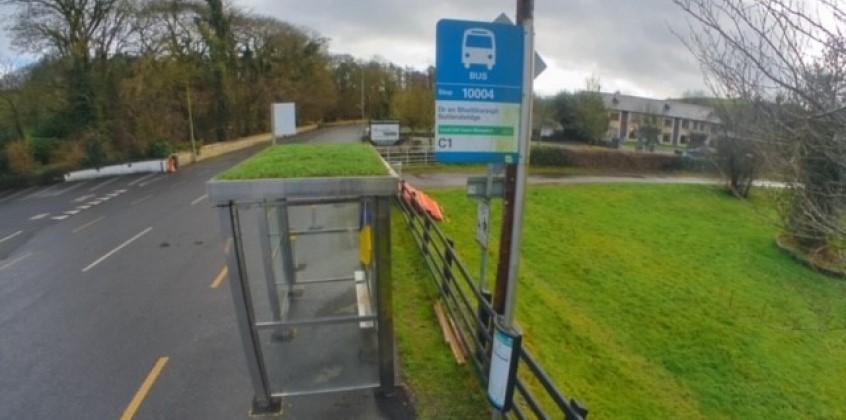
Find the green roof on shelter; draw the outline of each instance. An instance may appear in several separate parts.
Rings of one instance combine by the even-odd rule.
[[[240,180],[278,178],[352,177],[373,176],[388,176],[388,170],[378,153],[368,144],[357,143],[353,144],[311,144],[279,145],[270,147],[217,176],[219,180]]]

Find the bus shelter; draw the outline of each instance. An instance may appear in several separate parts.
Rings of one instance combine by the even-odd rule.
[[[251,178],[240,176],[228,180],[224,174],[208,182],[208,197],[218,210],[235,311],[254,394],[252,409],[254,414],[279,412],[282,397],[378,388],[385,394],[392,394],[395,386],[391,280],[390,213],[391,200],[397,190],[397,177],[369,146],[353,145],[367,148],[378,160],[382,175],[319,177],[295,178]],[[266,151],[290,148],[297,146],[276,146]]]

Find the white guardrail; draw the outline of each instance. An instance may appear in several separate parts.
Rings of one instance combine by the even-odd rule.
[[[383,158],[383,159],[392,164],[396,162],[402,162],[402,164],[407,166],[422,165],[427,165],[435,163],[434,152],[433,148],[429,146],[408,146],[400,145],[398,146],[373,146]]]

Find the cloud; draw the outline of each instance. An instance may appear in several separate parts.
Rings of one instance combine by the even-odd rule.
[[[684,91],[704,88],[700,68],[692,56],[670,30],[669,25],[684,21],[685,15],[668,0],[537,0],[535,6],[536,48],[550,66],[536,81],[536,89],[546,94],[583,87],[585,78],[594,74],[600,77],[604,90],[619,90],[629,93],[662,97],[678,95]],[[442,17],[473,20],[491,20],[503,11],[514,17],[514,1],[465,0],[460,2],[443,0],[415,1],[364,0],[346,2],[326,0],[303,2],[268,0],[235,0],[239,4],[257,12],[309,27],[331,39],[330,51],[366,58],[377,55],[399,64],[420,68],[434,64],[435,23]]]
[[[662,97],[676,96],[687,90],[705,89],[700,69],[692,56],[670,30],[670,25],[679,30],[686,30],[685,14],[668,0],[535,0],[536,48],[548,64],[548,70],[536,80],[536,89],[545,94],[582,88],[587,77],[595,75],[600,78],[603,90]],[[237,6],[311,29],[330,40],[330,52],[347,53],[360,58],[380,57],[398,64],[421,69],[434,64],[435,50],[435,25],[440,18],[490,21],[503,12],[514,18],[515,1],[467,0],[460,1],[440,0],[361,0],[351,1],[329,0],[231,0]],[[9,48],[8,35],[0,32],[0,55]]]

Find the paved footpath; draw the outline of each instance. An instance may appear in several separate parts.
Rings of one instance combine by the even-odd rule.
[[[680,184],[705,185],[720,185],[724,181],[714,178],[689,177],[631,176],[562,176],[540,175],[530,175],[528,180],[529,184],[570,184],[593,183],[609,183]],[[474,172],[476,173],[468,172],[464,173],[432,173],[418,174],[404,173],[403,178],[417,188],[452,188],[465,186],[468,177],[475,176],[484,176],[484,173]]]

